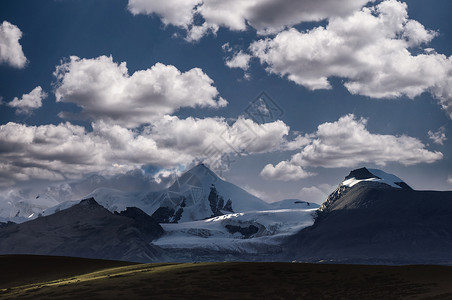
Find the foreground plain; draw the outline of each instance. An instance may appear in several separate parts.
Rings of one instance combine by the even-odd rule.
[[[77,259],[60,257],[26,256],[0,256],[0,299],[7,299],[146,299],[193,299],[197,298],[242,299],[379,299],[452,299],[452,267],[442,266],[382,266],[282,263],[249,263],[235,262],[213,263],[161,264],[136,264],[121,262]]]

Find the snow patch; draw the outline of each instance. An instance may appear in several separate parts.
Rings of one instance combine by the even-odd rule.
[[[392,174],[390,174],[378,169],[368,169],[368,171],[376,177],[372,178],[362,179],[350,178],[342,182],[342,185],[346,186],[351,187],[361,182],[374,182],[386,184],[392,187],[397,188],[402,188],[396,183],[400,183],[404,181],[400,179],[400,178]]]

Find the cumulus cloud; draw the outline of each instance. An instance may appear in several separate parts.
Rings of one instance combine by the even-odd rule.
[[[0,185],[5,186],[17,182],[35,179],[56,180],[75,179],[87,174],[96,173],[103,175],[122,174],[149,164],[164,168],[172,168],[182,165],[188,165],[194,161],[206,159],[215,162],[219,155],[241,153],[245,154],[270,152],[280,148],[284,143],[289,127],[280,121],[263,124],[257,124],[250,120],[240,118],[231,124],[220,118],[197,119],[193,118],[182,119],[172,116],[166,116],[140,130],[132,129],[99,121],[92,123],[93,131],[87,131],[84,127],[71,124],[67,122],[55,125],[30,126],[11,122],[0,126]],[[215,152],[207,151],[212,144],[217,148]],[[169,175],[162,173],[157,176],[162,180]]]
[[[452,184],[452,176],[448,176],[447,181],[449,184]]]
[[[181,72],[175,66],[158,63],[149,69],[138,71],[129,76],[125,61],[119,64],[114,62],[112,57],[102,56],[91,59],[81,59],[72,55],[68,61],[56,67],[55,75],[56,79],[56,84],[55,94],[57,102],[73,102],[82,108],[80,117],[87,118],[91,120],[102,120],[107,123],[125,126],[130,128],[149,123],[166,114],[170,114],[183,107],[202,107],[217,108],[226,106],[227,101],[220,97],[218,91],[213,85],[213,80],[197,67],[185,72]],[[70,117],[68,113],[62,113],[60,117]]]
[[[287,161],[283,161],[274,166],[271,164],[267,164],[260,173],[260,176],[268,180],[290,181],[294,181],[302,179],[314,175],[309,173],[304,170],[299,166],[292,164]]]
[[[429,139],[430,139],[435,143],[442,146],[447,139],[445,132],[445,127],[441,127],[437,130],[439,131],[434,132],[430,130],[428,133]]]
[[[27,60],[23,52],[22,47],[19,42],[22,36],[22,32],[17,26],[12,24],[7,21],[3,21],[0,25],[0,64],[7,64],[13,67],[18,68],[23,68],[26,66]]]
[[[7,105],[11,107],[16,108],[16,113],[21,114],[30,114],[34,110],[40,108],[42,105],[42,100],[49,96],[42,90],[41,86],[38,86],[32,90],[29,94],[23,94],[21,99],[16,97],[11,101]]]
[[[290,161],[282,161],[275,166],[267,165],[260,174],[269,179],[283,178],[287,180],[293,177],[299,179],[311,175],[302,168],[309,167],[317,167],[330,168],[345,167],[349,168],[368,163],[384,166],[388,163],[399,163],[405,165],[413,165],[421,163],[432,163],[443,158],[443,154],[437,151],[433,152],[426,149],[424,144],[418,139],[404,135],[399,136],[376,134],[369,132],[366,127],[367,119],[358,119],[352,114],[341,117],[337,122],[327,122],[319,125],[316,132],[305,136],[302,140],[310,138],[309,143],[303,142],[300,151],[291,157]],[[286,171],[287,177],[283,176]]]
[[[240,0],[221,1],[217,0],[191,0],[187,1],[175,0],[160,1],[148,0],[129,0],[128,9],[133,15],[140,14],[155,15],[159,16],[164,24],[177,26],[186,30],[188,40],[198,40],[209,32],[216,33],[220,26],[235,31],[243,31],[247,29],[247,25],[251,26],[261,34],[268,34],[275,33],[287,27],[306,21],[318,21],[335,16],[345,16],[374,0],[346,0],[342,1],[328,0],[251,0],[244,1]],[[201,25],[195,22],[196,15],[203,19]]]
[[[257,57],[270,73],[286,76],[290,80],[311,90],[324,89],[332,89],[329,78],[338,77],[347,79],[344,84],[350,93],[377,98],[395,98],[403,96],[413,98],[425,92],[429,92],[439,100],[444,110],[452,117],[452,58],[437,53],[428,47],[424,53],[412,54],[412,48],[418,49],[431,41],[438,33],[427,29],[417,21],[408,19],[407,4],[394,0],[386,0],[373,7],[366,7],[348,16],[330,18],[326,27],[320,26],[304,32],[293,28],[280,33],[273,38],[263,39],[252,43],[249,49],[253,56]]]
[[[291,161],[296,164],[302,166],[317,166],[329,168],[338,167],[353,167],[365,163],[373,163],[383,167],[390,162],[396,162],[405,165],[412,165],[422,163],[432,163],[443,158],[442,153],[436,151],[434,152],[425,149],[425,145],[418,139],[404,135],[399,136],[376,134],[369,132],[366,127],[367,120],[362,118],[358,119],[352,114],[341,117],[337,122],[327,122],[318,126],[316,133],[310,144],[306,145],[301,151],[293,156]]]

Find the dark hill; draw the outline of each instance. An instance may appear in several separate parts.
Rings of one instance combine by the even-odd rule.
[[[68,256],[144,262],[155,261],[159,259],[162,253],[161,249],[150,244],[152,240],[160,236],[164,230],[157,223],[149,218],[144,217],[144,212],[140,211],[126,212],[121,215],[115,215],[97,203],[94,198],[83,200],[75,206],[48,216],[38,218],[34,220],[20,224],[11,225],[0,229],[0,254],[30,254],[47,255]]]
[[[394,188],[379,183],[362,182],[350,188],[341,186],[332,194],[319,212],[313,226],[304,229],[294,236],[285,246],[289,254],[289,258],[304,261],[329,261],[363,263],[387,263],[391,264],[426,263],[452,264],[452,192],[422,191]]]

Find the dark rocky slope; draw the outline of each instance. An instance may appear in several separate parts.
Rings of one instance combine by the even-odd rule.
[[[156,261],[160,259],[163,251],[149,243],[163,234],[162,227],[142,211],[136,208],[129,209],[119,214],[114,214],[97,203],[94,198],[82,200],[79,204],[46,217],[40,217],[34,220],[20,224],[14,224],[0,229],[0,254],[31,254],[68,256],[144,262]]]
[[[376,182],[363,181],[351,187],[340,185],[336,191],[331,194],[319,211],[314,225],[304,229],[290,239],[285,246],[289,259],[296,259],[302,261],[328,261],[362,263],[387,263],[391,264],[420,263],[431,263],[452,264],[452,192],[428,191],[416,191],[402,184],[403,188],[397,188]]]

